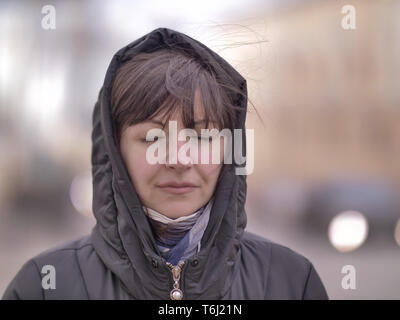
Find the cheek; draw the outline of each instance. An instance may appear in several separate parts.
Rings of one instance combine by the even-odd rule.
[[[197,170],[202,177],[206,184],[210,184],[213,185],[215,184],[217,180],[222,167],[222,164],[199,164],[197,165],[196,166]]]
[[[134,184],[135,188],[140,190],[146,187],[152,180],[156,174],[158,169],[159,165],[150,165],[146,159],[146,150],[143,151],[142,148],[130,148],[128,152],[122,152],[123,157],[129,173],[131,179]]]

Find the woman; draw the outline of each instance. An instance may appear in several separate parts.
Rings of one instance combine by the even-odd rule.
[[[244,164],[229,163],[225,151],[221,146],[214,149],[197,144],[198,155],[179,152],[188,140],[177,140],[173,130],[191,129],[200,141],[212,141],[216,136],[203,136],[201,129],[241,129],[241,139],[245,142],[245,122],[247,106],[246,80],[224,60],[201,43],[181,33],[160,27],[116,52],[106,73],[105,81],[94,109],[92,139],[93,209],[97,222],[90,235],[40,254],[27,262],[9,285],[3,298],[8,299],[280,299],[328,299],[326,291],[312,264],[304,257],[285,247],[244,230],[247,220],[244,208],[246,193],[246,175],[238,174],[236,169]],[[53,289],[42,285],[43,266],[54,266],[57,281]],[[206,154],[209,161],[214,154],[224,162],[199,161],[200,154]],[[167,149],[158,148],[154,153],[149,152],[154,145],[161,146],[165,141]],[[240,146],[242,155],[247,155],[244,142]],[[166,160],[154,163],[151,157]],[[148,135],[155,130],[159,135]],[[233,148],[238,148],[235,141]]]

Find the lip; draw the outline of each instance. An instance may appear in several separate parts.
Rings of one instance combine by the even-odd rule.
[[[159,185],[159,186],[163,191],[174,194],[183,194],[188,193],[194,190],[197,186],[191,183],[185,182],[180,183],[180,182],[171,181],[171,182],[164,183]]]

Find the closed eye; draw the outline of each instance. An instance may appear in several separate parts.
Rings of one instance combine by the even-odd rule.
[[[212,136],[198,136],[198,138],[199,140],[212,141]]]
[[[153,140],[147,140],[146,138],[142,138],[141,141],[145,143],[152,143],[158,140],[159,138],[160,137],[157,136],[153,137]]]

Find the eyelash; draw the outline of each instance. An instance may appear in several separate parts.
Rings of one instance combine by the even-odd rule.
[[[141,139],[142,142],[147,143],[152,143],[158,140],[158,137],[154,137],[154,141],[149,141],[145,139],[147,138]]]
[[[198,140],[207,140],[211,142],[212,141],[212,137],[210,136],[198,136]],[[152,143],[158,140],[158,137],[155,137],[154,141],[147,141],[145,138],[140,140],[143,142],[146,143]]]
[[[203,136],[205,137],[199,136],[198,139],[201,140],[205,140],[212,141],[212,137],[210,136]]]

